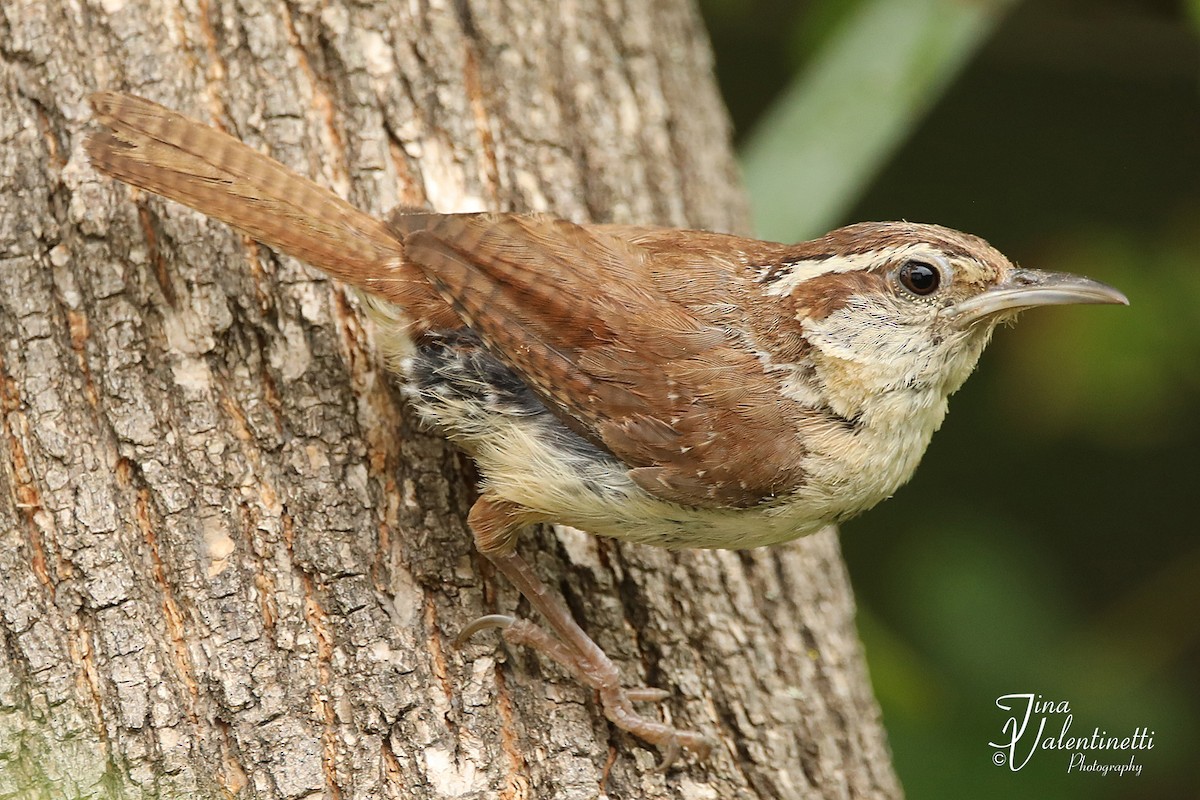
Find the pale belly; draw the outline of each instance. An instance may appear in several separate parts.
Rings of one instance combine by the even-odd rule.
[[[825,450],[805,453],[806,483],[787,496],[750,508],[690,508],[656,498],[629,479],[626,465],[569,430],[506,368],[485,352],[468,332],[453,332],[421,344],[407,366],[406,392],[422,417],[474,457],[481,474],[481,488],[554,521],[598,535],[669,548],[750,548],[779,543],[813,533],[828,524],[851,518],[886,498],[911,476],[944,412],[944,402],[923,404],[924,412],[908,401],[892,426],[888,416],[823,438]]]

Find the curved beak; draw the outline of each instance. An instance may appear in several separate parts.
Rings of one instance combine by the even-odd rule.
[[[1070,304],[1130,304],[1125,295],[1111,286],[1077,275],[1028,269],[1014,269],[1003,282],[977,295],[947,308],[945,312],[956,324],[965,327],[987,317],[1004,312],[1015,312],[1038,306]]]

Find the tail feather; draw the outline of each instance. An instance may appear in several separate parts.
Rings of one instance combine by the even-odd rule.
[[[104,128],[92,134],[85,147],[94,166],[110,176],[184,204],[224,222],[283,253],[298,258],[343,281],[400,306],[419,329],[456,326],[457,318],[414,267],[405,261],[403,242],[381,221],[363,213],[333,193],[226,134],[140,97],[103,91],[90,97],[97,122]]]

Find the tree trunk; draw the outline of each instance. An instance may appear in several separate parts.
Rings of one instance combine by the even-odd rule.
[[[378,362],[356,301],[337,284],[198,215],[97,176],[82,153],[91,90],[123,88],[221,126],[377,214],[400,202],[456,211],[486,208],[549,210],[570,218],[745,230],[746,214],[700,20],[684,0],[325,2],[246,0],[51,3],[7,0],[0,11],[0,687],[0,797],[445,797],[568,798],[896,797],[899,793],[854,629],[852,599],[833,532],[769,551],[668,553],[564,531],[527,534],[520,546],[622,668],[626,682],[671,689],[661,713],[720,742],[711,759],[655,773],[657,753],[608,726],[592,696],[554,665],[482,634],[458,651],[452,639],[475,616],[520,608],[515,593],[476,556],[463,520],[473,494],[470,462],[418,428]]]

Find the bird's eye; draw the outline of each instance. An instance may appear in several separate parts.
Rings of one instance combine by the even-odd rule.
[[[901,284],[909,291],[918,296],[928,296],[937,290],[941,282],[941,275],[937,268],[926,262],[915,260],[909,260],[900,267],[898,274]]]

